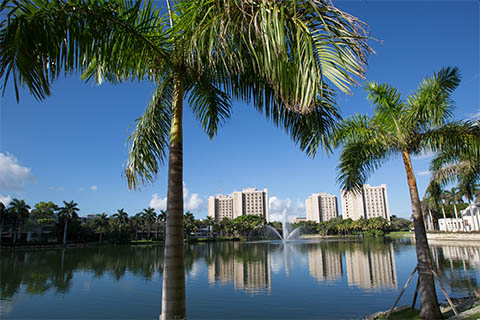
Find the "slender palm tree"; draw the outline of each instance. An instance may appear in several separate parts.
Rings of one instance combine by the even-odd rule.
[[[71,219],[78,218],[77,213],[80,209],[76,206],[79,204],[75,203],[73,200],[69,202],[63,201],[64,205],[64,206],[59,208],[58,213],[59,218],[63,221],[64,225],[63,241],[63,245],[67,243],[67,233],[68,223]]]
[[[0,202],[0,246],[2,242],[3,228],[6,223],[7,223],[9,215],[8,216],[8,211],[6,208],[5,204],[2,202]]]
[[[458,188],[457,187],[453,187],[449,190],[445,190],[443,194],[444,194],[444,197],[448,204],[451,204],[453,207],[456,221],[454,225],[456,230],[456,231],[460,229],[460,226],[458,226],[459,217],[458,216],[457,203],[462,202],[463,202],[461,193],[460,193]]]
[[[128,213],[122,208],[123,209],[118,209],[116,213],[112,215],[114,223],[114,224],[119,231],[122,232],[128,226],[129,216],[128,218]]]
[[[446,146],[454,146],[458,150],[478,148],[478,138],[472,136],[473,122],[446,122],[451,116],[452,104],[450,96],[452,92],[460,83],[460,76],[457,68],[446,67],[422,82],[416,91],[403,100],[398,90],[386,84],[368,83],[366,87],[368,98],[375,106],[375,113],[373,117],[356,115],[342,124],[334,139],[335,144],[344,144],[340,159],[338,181],[345,190],[359,190],[370,174],[394,155],[402,155],[410,194],[415,230],[418,274],[420,278],[421,309],[420,317],[426,319],[440,319],[441,315],[436,294],[431,260],[417,185],[410,157],[416,154],[429,151],[439,151]]]
[[[106,213],[102,213],[96,217],[94,221],[95,230],[98,234],[99,232],[99,241],[101,244],[102,240],[102,236],[107,232],[109,223],[109,219]]]
[[[8,209],[11,218],[13,222],[13,228],[15,233],[13,239],[13,243],[16,244],[16,240],[21,238],[22,228],[25,222],[29,215],[30,211],[30,206],[26,204],[24,200],[14,199],[10,202]]]
[[[427,188],[426,193],[427,194],[432,198],[436,206],[437,207],[441,207],[443,217],[444,221],[446,221],[446,217],[444,205],[442,196],[443,192],[442,188],[440,184],[433,180],[432,180]]]
[[[143,222],[142,213],[137,213],[136,215],[130,218],[129,223],[131,227],[131,228],[135,233],[135,240],[138,241],[138,232],[139,228],[143,227]]]
[[[148,239],[151,239],[151,230],[152,224],[154,224],[157,218],[157,213],[156,215],[155,209],[148,207],[150,208],[146,208],[143,210],[142,217],[144,222],[147,226],[148,234]]]
[[[454,182],[458,182],[458,189],[459,195],[455,192],[451,192],[446,196],[450,195],[450,198],[458,198],[464,196],[469,204],[471,205],[474,198],[479,196],[480,192],[480,188],[478,184],[480,181],[480,153],[476,152],[473,150],[466,150],[466,152],[460,152],[454,148],[444,150],[436,155],[436,157],[432,160],[430,168],[433,173],[432,179],[438,183],[444,185]],[[472,219],[477,219],[477,226],[480,222],[478,210],[472,210]],[[477,121],[477,130],[480,131],[480,121]]]
[[[51,82],[63,71],[83,71],[86,79],[117,81],[136,79],[154,81],[157,87],[144,115],[140,118],[130,139],[131,147],[125,174],[130,187],[138,188],[139,184],[153,181],[168,153],[168,174],[167,213],[162,319],[185,318],[185,290],[183,264],[183,146],[182,127],[183,103],[185,99],[209,136],[213,137],[219,128],[231,115],[231,98],[239,98],[254,105],[277,125],[286,129],[296,144],[312,156],[326,140],[339,117],[334,104],[334,87],[347,93],[357,77],[363,77],[367,56],[371,52],[363,22],[337,9],[328,0],[274,2],[263,0],[246,2],[237,0],[218,2],[204,0],[177,1],[172,10],[167,0],[168,15],[163,18],[150,1],[75,1],[40,1],[4,2],[3,9],[8,17],[0,27],[0,74],[7,81],[11,76],[18,99],[18,84],[26,85],[35,96],[41,99],[49,95]]]

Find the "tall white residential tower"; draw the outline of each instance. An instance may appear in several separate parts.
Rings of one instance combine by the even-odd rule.
[[[306,212],[306,218],[310,221],[314,221],[318,223],[323,221],[327,221],[338,217],[338,211],[337,196],[325,193],[316,193],[318,194],[313,194],[305,200]]]
[[[390,221],[390,215],[388,202],[387,189],[385,184],[378,186],[371,186],[366,183],[358,193],[341,191],[342,213],[344,219],[350,218],[353,220],[357,220],[361,218],[369,219],[375,217],[382,217]]]
[[[215,221],[219,222],[226,217],[233,219],[239,216],[251,214],[265,217],[266,221],[269,222],[268,193],[268,189],[260,190],[253,188],[248,188],[241,191],[233,191],[233,197],[225,195],[220,195],[217,197],[210,196],[208,200],[208,216],[212,217]]]

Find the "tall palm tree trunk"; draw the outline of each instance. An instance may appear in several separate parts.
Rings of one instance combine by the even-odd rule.
[[[162,312],[160,320],[184,319],[186,314],[185,289],[184,250],[183,227],[183,147],[182,130],[183,86],[183,80],[181,75],[177,74],[175,78],[172,106],[172,116],[170,134],[170,146],[169,153],[168,176],[167,212],[166,227],[165,250],[162,297]]]
[[[64,244],[66,244],[67,226],[68,228],[68,220],[67,218],[64,228],[63,243]]]
[[[441,319],[442,317],[439,307],[437,298],[432,270],[432,265],[423,216],[415,177],[411,162],[409,153],[405,151],[402,151],[402,156],[406,172],[411,201],[414,222],[416,245],[417,265],[417,269],[420,281],[420,301],[421,305],[420,314],[420,318],[425,319]]]
[[[442,202],[441,204],[443,217],[445,225],[445,232],[449,231],[447,227],[446,218],[446,216],[444,207],[443,200],[441,200]]]
[[[455,216],[456,220],[454,225],[455,225],[456,230],[454,231],[459,231],[460,229],[459,224],[458,226],[459,222],[457,221],[459,221],[457,208],[455,203],[453,200],[453,204]]]

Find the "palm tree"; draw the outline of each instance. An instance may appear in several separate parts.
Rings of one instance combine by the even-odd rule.
[[[148,239],[151,239],[151,227],[154,222],[155,224],[155,222],[157,218],[156,214],[155,209],[149,207],[143,210],[142,217],[145,224],[147,225],[148,229]]]
[[[453,146],[459,150],[473,148],[478,148],[478,137],[472,137],[473,122],[462,122],[446,123],[451,116],[452,107],[450,93],[460,84],[459,69],[450,67],[442,69],[432,77],[424,80],[415,92],[409,95],[406,100],[402,100],[398,90],[386,84],[368,83],[366,87],[368,98],[375,106],[375,115],[371,117],[356,115],[342,124],[334,139],[335,144],[344,144],[340,158],[338,179],[344,190],[359,190],[370,174],[393,156],[401,154],[405,168],[410,195],[415,229],[417,261],[417,268],[420,279],[421,291],[421,306],[420,317],[427,319],[440,319],[441,315],[436,295],[431,260],[418,190],[410,156],[429,151],[439,151],[446,146]]]
[[[192,232],[195,231],[196,228],[194,214],[189,211],[187,211],[184,215],[183,219],[184,227],[184,232],[186,235],[187,240]]]
[[[67,234],[68,223],[71,219],[76,218],[77,218],[77,213],[80,209],[76,206],[79,204],[75,203],[73,200],[69,202],[63,201],[64,205],[64,206],[59,208],[58,213],[59,218],[64,222],[63,244],[66,244]]]
[[[129,219],[129,223],[131,227],[132,231],[133,229],[135,233],[135,241],[138,241],[138,230],[142,225],[143,227],[143,222],[142,213],[137,213],[137,214]]]
[[[458,226],[458,222],[459,220],[458,216],[458,212],[456,204],[459,202],[464,202],[461,198],[461,194],[458,189],[459,188],[453,187],[449,190],[445,190],[444,193],[444,197],[448,204],[452,204],[454,211],[456,221],[454,225],[456,226],[456,231],[460,229],[460,226]]]
[[[168,152],[168,171],[167,214],[162,318],[185,318],[185,293],[183,264],[183,149],[182,126],[183,100],[187,98],[195,115],[209,136],[213,137],[219,128],[231,115],[231,97],[251,102],[278,126],[284,127],[298,145],[311,156],[325,142],[339,116],[334,105],[334,91],[327,82],[346,93],[355,82],[355,77],[364,75],[367,54],[372,53],[361,21],[333,7],[328,0],[301,2],[290,0],[279,2],[230,0],[226,2],[215,2],[203,0],[177,1],[173,13],[167,0],[168,16],[164,19],[150,1],[103,2],[77,0],[71,1],[6,3],[1,8],[9,11],[0,31],[0,74],[7,81],[12,77],[18,100],[17,83],[25,84],[36,97],[41,99],[50,94],[50,84],[63,71],[85,70],[84,77],[117,81],[132,79],[147,79],[156,83],[157,87],[144,115],[139,119],[135,130],[130,138],[131,146],[126,175],[130,188],[138,188],[139,184],[153,181]]]
[[[15,233],[13,240],[14,245],[17,239],[21,239],[22,227],[29,215],[30,211],[30,206],[26,204],[24,200],[13,199],[10,203],[7,209],[13,221],[13,226]]]
[[[7,210],[3,202],[0,202],[0,246],[2,242],[3,230],[4,225],[7,223],[9,215]]]
[[[444,221],[446,221],[446,217],[444,205],[442,196],[443,192],[442,188],[440,184],[433,180],[432,180],[427,188],[426,193],[427,194],[432,198],[437,208],[440,204],[443,216]]]
[[[432,179],[437,182],[444,185],[454,182],[458,182],[458,190],[460,195],[451,192],[450,195],[452,199],[464,196],[469,204],[471,205],[474,198],[479,196],[480,192],[480,188],[478,184],[480,181],[480,154],[470,150],[466,150],[466,152],[460,152],[452,148],[444,150],[440,153],[438,153],[431,163]],[[480,224],[477,210],[472,209],[472,220],[474,216],[476,210],[476,215],[477,224]],[[477,121],[477,130],[480,130],[480,121]]]
[[[128,212],[127,214],[123,208],[117,210],[117,213],[113,214],[113,218],[114,224],[119,231],[122,232],[128,225],[129,218],[128,217]]]
[[[101,244],[102,240],[102,235],[106,233],[108,229],[109,221],[109,219],[106,213],[102,213],[96,217],[94,221],[95,229],[96,232],[99,233],[99,241]]]
[[[162,235],[163,239],[165,239],[166,231],[166,219],[167,217],[166,210],[160,210],[160,212],[158,216],[158,221],[159,221],[162,228]]]

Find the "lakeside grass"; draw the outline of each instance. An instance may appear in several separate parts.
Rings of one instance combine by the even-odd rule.
[[[404,238],[408,238],[413,236],[414,234],[413,232],[407,231],[395,231],[393,232],[392,232],[385,234],[385,237],[395,239]]]

